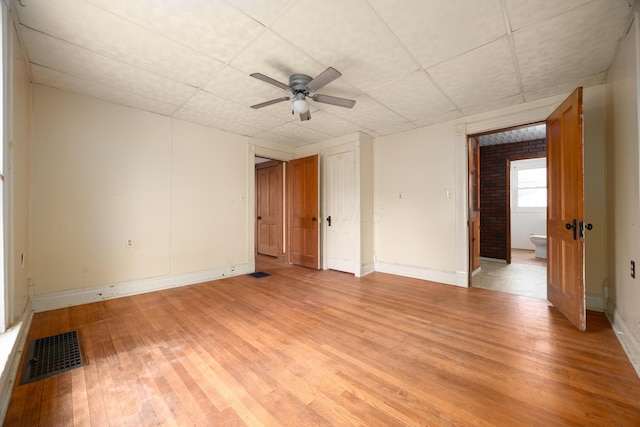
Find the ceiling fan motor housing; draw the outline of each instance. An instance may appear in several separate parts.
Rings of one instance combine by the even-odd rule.
[[[307,96],[309,93],[307,89],[307,86],[312,79],[313,78],[309,76],[304,74],[292,74],[289,79],[289,86],[293,94],[302,93]]]

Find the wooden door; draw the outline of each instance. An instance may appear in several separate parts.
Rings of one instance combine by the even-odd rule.
[[[479,193],[480,189],[479,163],[480,165],[479,142],[477,137],[469,137],[468,156],[468,175],[469,183],[468,187],[469,193],[468,197],[469,201],[469,257],[470,281],[473,272],[480,268],[480,197]]]
[[[548,267],[547,296],[549,301],[559,310],[580,330],[586,330],[586,316],[584,282],[584,247],[580,230],[584,213],[582,107],[582,88],[577,88],[547,119],[547,169],[548,191],[547,228],[547,259]]]
[[[283,183],[282,162],[271,161],[256,165],[256,211],[257,216],[256,221],[257,226],[256,235],[256,239],[257,253],[272,256],[280,256],[282,252],[283,196]]]
[[[354,225],[357,221],[358,216],[356,195],[355,164],[355,151],[350,151],[327,156],[325,164],[326,188],[326,217],[327,268],[351,273],[355,273],[354,258]]]
[[[289,193],[288,199],[289,203],[288,215],[289,221],[289,242],[288,249],[290,263],[317,269],[319,268],[319,244],[318,181],[318,155],[290,161],[288,169],[287,178]]]

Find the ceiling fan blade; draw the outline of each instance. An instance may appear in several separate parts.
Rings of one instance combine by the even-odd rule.
[[[308,83],[307,88],[308,91],[311,92],[318,90],[342,75],[339,71],[331,67],[329,67],[318,75]]]
[[[301,121],[305,121],[310,120],[311,116],[309,111],[305,112],[307,113],[300,113],[300,117]]]
[[[291,98],[289,97],[283,97],[275,99],[274,99],[261,103],[254,105],[251,106],[251,108],[256,109],[262,108],[270,105],[289,100]]]
[[[273,85],[277,87],[288,91],[290,89],[289,86],[276,80],[265,75],[260,73],[251,73],[250,76],[268,83]]]
[[[329,104],[343,107],[347,108],[351,108],[355,105],[356,101],[344,98],[337,97],[326,95],[318,94],[312,96],[313,100],[317,102]]]

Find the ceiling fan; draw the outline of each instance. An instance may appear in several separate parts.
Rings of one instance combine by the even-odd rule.
[[[251,106],[251,108],[257,109],[288,100],[293,99],[292,108],[292,114],[299,112],[301,121],[310,120],[309,102],[306,100],[307,96],[317,102],[339,106],[347,108],[351,108],[355,105],[356,101],[349,99],[319,94],[310,94],[321,88],[328,84],[342,75],[339,71],[331,67],[329,67],[314,78],[304,74],[294,74],[290,76],[288,85],[280,82],[265,75],[260,73],[254,73],[249,75],[258,79],[290,92],[294,96],[287,96],[271,100]]]

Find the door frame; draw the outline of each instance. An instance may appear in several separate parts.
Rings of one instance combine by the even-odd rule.
[[[278,167],[278,176],[280,187],[280,199],[279,201],[280,205],[278,214],[279,224],[279,242],[278,252],[276,258],[280,259],[286,254],[286,226],[285,222],[286,214],[286,201],[285,174],[285,170],[287,163],[282,161],[270,159],[269,161],[255,164],[255,171],[272,167]],[[255,179],[256,199],[255,211],[256,209],[255,233],[255,251],[257,256],[259,245],[258,246],[259,231],[258,207],[257,199],[259,195],[257,191],[258,183],[258,175],[256,172]]]
[[[255,157],[262,157],[280,161],[286,164],[285,165],[283,180],[286,180],[287,169],[286,168],[288,162],[294,158],[293,154],[275,149],[249,144],[247,154],[247,211],[246,223],[247,225],[247,238],[246,247],[248,263],[248,272],[255,272],[256,248],[256,220],[257,216],[256,197],[256,190]],[[283,249],[285,253],[288,249],[286,239],[287,227],[285,222]],[[286,212],[283,211],[283,215],[286,222]],[[286,210],[286,203],[284,207]]]
[[[456,193],[463,196],[456,197],[456,281],[456,285],[466,287],[470,286],[469,255],[469,234],[468,223],[469,219],[468,210],[468,154],[467,145],[469,136],[485,133],[491,133],[501,129],[517,127],[527,123],[545,122],[547,117],[564,101],[568,93],[485,113],[459,120],[455,126],[455,134],[454,141],[455,145]]]

